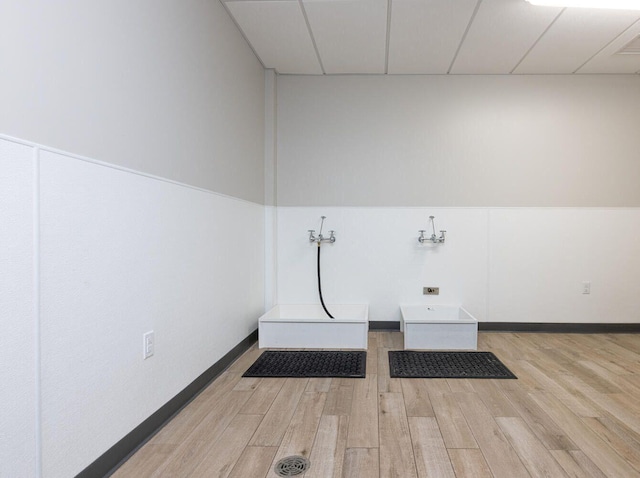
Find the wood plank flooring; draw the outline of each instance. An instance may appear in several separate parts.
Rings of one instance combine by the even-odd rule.
[[[312,461],[305,478],[343,478],[506,477],[640,477],[640,334],[601,334],[479,333],[479,350],[492,351],[518,376],[518,380],[390,379],[387,352],[403,348],[401,332],[370,332],[366,379],[320,379],[244,378],[240,376],[262,352],[253,346],[156,435],[114,473],[113,477],[275,478],[274,465],[282,457],[301,454]]]

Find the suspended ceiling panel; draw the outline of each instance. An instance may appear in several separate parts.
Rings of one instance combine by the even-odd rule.
[[[387,22],[387,0],[341,0],[337,1],[303,0],[308,22],[326,74],[361,73],[385,73]]]
[[[609,73],[636,73],[640,71],[640,55],[619,55],[617,51],[639,34],[640,11],[598,10],[533,6],[525,0],[221,0],[265,67],[274,69],[282,74],[490,74]]]
[[[391,17],[388,73],[433,74],[447,74],[477,4],[477,0],[394,0],[392,4],[392,13]]]
[[[604,48],[578,71],[580,73],[607,73],[613,71],[620,73],[640,73],[640,54],[622,54],[618,53],[620,50],[640,36],[640,20],[633,25]]]
[[[563,9],[553,7],[536,7],[524,1],[512,0],[485,0],[482,1],[452,68],[450,73],[467,74],[509,74]]]
[[[601,11],[585,9],[566,9],[540,39],[516,69],[513,73],[537,73],[568,74],[576,71],[620,33],[630,27],[638,18],[637,12],[627,11],[613,11],[603,16]]]
[[[304,74],[321,74],[322,72],[300,4],[297,0],[289,0],[267,1],[232,1],[226,2],[226,6],[265,67],[274,68],[281,73]]]

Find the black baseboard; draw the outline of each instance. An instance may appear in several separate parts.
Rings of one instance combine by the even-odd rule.
[[[369,330],[381,330],[381,331],[385,330],[400,331],[400,321],[369,321]]]
[[[586,333],[590,334],[603,333],[640,333],[640,324],[636,323],[530,323],[504,322],[478,322],[478,331],[528,332],[551,333]]]
[[[205,388],[233,362],[257,341],[257,329],[247,337],[207,370],[158,410],[77,475],[76,478],[93,478],[109,476],[136,451],[163,427],[172,418]]]
[[[478,331],[511,332],[528,332],[551,333],[587,333],[591,334],[600,333],[640,333],[640,324],[635,323],[531,323],[509,322],[478,322]],[[396,331],[400,330],[400,321],[369,321],[369,330],[390,331]]]
[[[93,478],[109,476],[136,451],[154,435],[232,363],[257,341],[258,332],[257,329],[163,406],[78,474],[75,478]],[[530,323],[508,322],[478,322],[478,331],[513,332],[576,333],[640,333],[640,323],[614,323],[610,324],[600,323]],[[369,330],[383,330],[398,331],[400,327],[400,321],[370,321]]]

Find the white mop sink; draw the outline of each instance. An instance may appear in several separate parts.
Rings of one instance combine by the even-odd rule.
[[[401,329],[404,333],[404,349],[454,350],[477,350],[477,338],[478,322],[471,314],[462,307],[446,305],[401,305]]]
[[[336,319],[331,319],[325,313],[320,303],[311,305],[277,305],[259,318],[259,348],[285,348],[360,349],[367,350],[368,328],[368,305],[363,304],[347,305],[327,305],[327,308]]]

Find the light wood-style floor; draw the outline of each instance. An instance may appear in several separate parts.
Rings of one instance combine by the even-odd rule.
[[[390,379],[386,351],[403,348],[401,332],[370,332],[366,379],[270,379],[240,378],[242,374],[261,352],[253,346],[117,471],[114,477],[217,477],[250,478],[277,477],[272,468],[281,457],[301,454],[312,461],[305,478],[508,477],[640,477],[640,334],[595,334],[479,333],[479,350],[493,351],[520,379],[516,380],[418,379]]]

